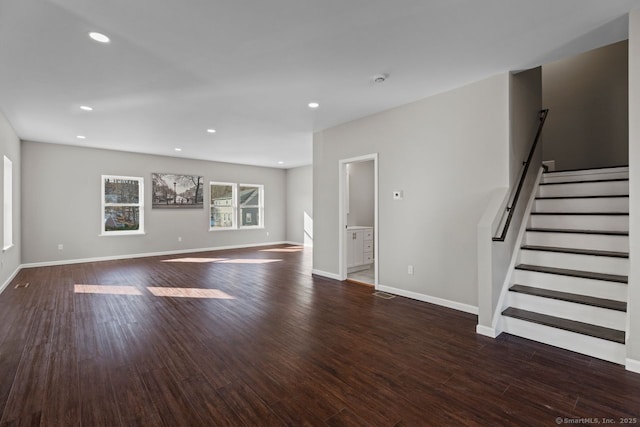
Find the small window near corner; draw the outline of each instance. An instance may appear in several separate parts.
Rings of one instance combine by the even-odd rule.
[[[102,183],[102,222],[101,236],[119,235],[144,234],[144,201],[143,178],[139,177],[133,177],[104,175],[101,177]]]

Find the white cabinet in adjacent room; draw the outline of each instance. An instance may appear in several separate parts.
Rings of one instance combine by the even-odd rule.
[[[347,263],[348,271],[351,272],[366,269],[374,262],[374,235],[372,227],[355,226],[351,226],[346,229],[347,249]]]

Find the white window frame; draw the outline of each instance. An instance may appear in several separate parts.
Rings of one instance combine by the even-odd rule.
[[[209,231],[219,231],[238,230],[238,184],[226,182],[210,181],[209,186],[209,216],[208,214],[209,222]],[[211,187],[215,185],[216,186],[232,186],[232,197],[231,206],[232,210],[231,215],[232,227],[211,227],[211,211],[214,206],[211,197]]]
[[[101,219],[101,227],[100,236],[112,236],[135,235],[145,235],[144,226],[144,178],[140,177],[109,175],[101,175],[101,211],[100,215]],[[137,206],[139,209],[139,226],[138,230],[109,231],[105,230],[105,225],[106,221],[105,214],[105,208],[110,206],[123,206]],[[138,181],[138,203],[109,203],[105,202],[105,179],[110,179],[133,180]]]
[[[13,173],[12,162],[5,154],[4,159],[4,164],[3,173],[4,177],[3,190],[3,207],[4,211],[3,222],[3,252],[8,250],[15,245],[13,245]]]
[[[264,229],[264,185],[260,184],[251,184],[241,183],[238,187],[238,223],[239,229]],[[240,206],[240,192],[242,187],[257,187],[259,190],[259,205],[258,203],[259,225],[243,226],[242,223],[242,206]]]

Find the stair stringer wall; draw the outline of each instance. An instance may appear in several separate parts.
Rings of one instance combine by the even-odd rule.
[[[538,191],[539,185],[544,171],[544,167],[540,167],[537,175],[528,201],[524,212],[523,219],[520,225],[507,273],[501,289],[500,294],[496,308],[492,316],[492,326],[495,337],[499,336],[504,330],[502,311],[507,308],[507,297],[509,289],[512,283],[512,279],[519,256],[520,250],[529,222],[531,212],[533,208]]]
[[[535,199],[544,169],[540,167],[533,183],[527,204],[523,212],[522,219],[515,242],[513,246],[509,264],[500,291],[499,297],[491,318],[491,327],[489,327],[478,324],[476,328],[477,333],[493,338],[495,338],[503,332],[502,319],[501,313],[504,309],[504,305],[506,304],[508,291],[518,257],[520,248],[529,222],[530,213],[533,208]],[[492,245],[503,245],[505,242],[492,242]]]

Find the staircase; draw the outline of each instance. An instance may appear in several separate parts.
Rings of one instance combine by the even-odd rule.
[[[627,293],[627,279],[629,268],[629,228],[628,167],[611,168],[545,173],[539,186],[512,278],[506,301],[507,308],[502,312],[503,331],[508,333],[624,365],[626,355],[625,344]]]

